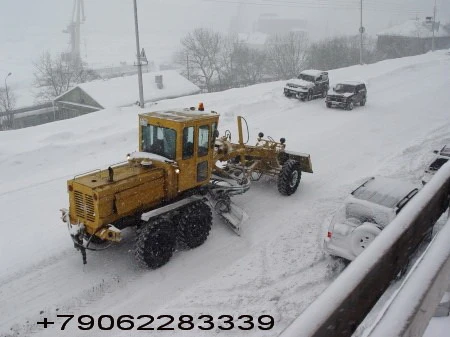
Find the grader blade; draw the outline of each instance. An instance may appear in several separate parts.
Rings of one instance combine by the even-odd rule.
[[[231,202],[229,205],[229,210],[225,212],[218,212],[218,213],[223,219],[228,226],[239,236],[240,236],[241,229],[241,225],[244,221],[248,219],[248,216],[244,210],[233,203]]]

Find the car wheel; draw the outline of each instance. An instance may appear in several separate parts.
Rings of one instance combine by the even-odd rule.
[[[307,101],[311,101],[313,96],[311,91],[309,91],[307,95]]]
[[[364,251],[377,236],[381,233],[381,229],[378,228],[375,224],[366,222],[352,231],[351,238],[351,249],[353,253],[357,256]]]
[[[366,99],[365,98],[361,100],[360,105],[363,106],[366,104]]]
[[[330,103],[326,103],[327,108],[331,108],[332,106],[332,104]]]
[[[355,103],[352,102],[348,103],[347,108],[347,110],[353,110],[354,106],[354,104]]]

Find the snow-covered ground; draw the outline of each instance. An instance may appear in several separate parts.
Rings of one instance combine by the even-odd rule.
[[[368,105],[349,111],[326,108],[323,99],[306,102],[285,98],[282,93],[284,82],[267,83],[218,93],[198,95],[163,101],[146,109],[153,110],[193,106],[202,100],[207,108],[221,113],[219,131],[230,130],[237,140],[236,116],[243,115],[249,122],[251,142],[260,130],[276,139],[286,137],[287,149],[311,154],[314,174],[303,174],[299,190],[291,198],[279,195],[274,181],[267,179],[254,184],[248,193],[234,199],[249,215],[241,237],[236,236],[216,218],[211,234],[204,245],[194,250],[177,252],[167,265],[155,271],[142,270],[135,264],[132,252],[134,232],[126,229],[123,242],[107,251],[88,254],[88,264],[83,267],[80,253],[74,250],[66,229],[59,218],[59,208],[67,207],[66,180],[77,174],[124,160],[126,154],[137,149],[137,107],[109,109],[72,119],[30,128],[0,133],[0,227],[0,336],[53,336],[59,333],[61,319],[45,330],[35,324],[44,317],[54,320],[57,314],[124,315],[192,315],[209,314],[216,318],[221,315],[272,315],[277,323],[271,331],[233,329],[227,332],[230,336],[274,336],[284,328],[316,298],[337,275],[330,267],[333,261],[321,251],[324,219],[334,211],[353,187],[367,177],[375,174],[401,178],[417,182],[432,155],[431,150],[450,142],[450,122],[448,108],[450,104],[450,56],[441,52],[330,71],[330,82],[355,79],[364,80],[368,87]],[[160,335],[198,336],[222,333],[219,329],[204,332],[197,329],[193,331],[173,331]],[[72,321],[64,331],[69,336],[87,335]],[[88,335],[124,336],[123,332],[116,330],[92,332]]]

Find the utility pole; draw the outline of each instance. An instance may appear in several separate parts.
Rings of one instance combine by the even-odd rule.
[[[140,108],[144,108],[143,86],[142,73],[141,56],[139,42],[139,33],[138,24],[137,7],[136,0],[132,0],[134,1],[134,9],[135,23],[136,43],[137,56],[138,76],[139,84],[139,88]]]
[[[364,29],[362,19],[363,4],[363,0],[361,0],[360,3],[360,30],[359,28],[360,36],[360,63],[362,66],[363,62],[363,37]]]
[[[6,100],[6,104],[5,111],[7,114],[7,121],[8,127],[13,128],[13,125],[14,115],[11,113],[8,112],[11,110],[11,107],[7,82],[8,77],[12,75],[12,74],[10,71],[6,76],[4,81],[5,85]]]
[[[435,49],[435,34],[436,16],[436,0],[435,0],[434,5],[433,21],[432,24],[432,50],[434,53]]]
[[[6,111],[9,111],[10,109],[9,92],[8,93],[7,81],[8,77],[12,75],[12,74],[10,71],[6,76],[4,81],[5,85],[6,101]]]

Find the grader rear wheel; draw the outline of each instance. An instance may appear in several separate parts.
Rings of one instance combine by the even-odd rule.
[[[139,263],[153,269],[159,268],[169,261],[175,249],[176,240],[172,228],[172,224],[167,220],[161,218],[157,218],[151,220],[141,227],[136,241],[135,250],[135,257]]]
[[[212,213],[210,207],[200,200],[186,206],[181,210],[177,217],[174,218],[174,221],[177,225],[177,239],[180,244],[191,249],[199,246],[205,242],[211,229],[212,221]]]
[[[283,164],[282,169],[279,175],[278,180],[278,191],[283,195],[289,196],[294,193],[297,189],[299,185],[301,178],[301,174],[300,165],[296,160],[289,159]]]

